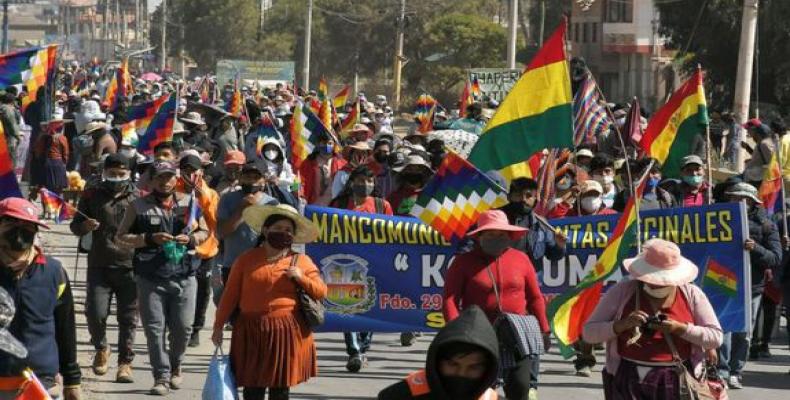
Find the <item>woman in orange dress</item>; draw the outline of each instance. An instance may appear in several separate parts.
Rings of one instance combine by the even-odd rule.
[[[259,246],[242,254],[234,263],[216,314],[212,340],[217,347],[222,344],[224,324],[229,321],[231,314],[238,308],[240,312],[233,325],[230,356],[237,383],[243,387],[244,400],[263,400],[268,387],[270,399],[288,399],[290,387],[306,381],[317,374],[316,350],[312,333],[301,313],[296,287],[301,287],[312,299],[321,300],[327,295],[327,288],[318,269],[308,256],[291,251],[292,243],[310,243],[319,236],[316,226],[289,206],[281,204],[276,206],[251,206],[243,212],[243,221],[260,234]]]

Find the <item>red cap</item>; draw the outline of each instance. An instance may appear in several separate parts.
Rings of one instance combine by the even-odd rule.
[[[742,126],[745,129],[756,128],[762,125],[762,123],[760,119],[756,118],[753,118],[749,120]]]
[[[224,160],[224,165],[244,165],[246,162],[246,158],[243,152],[236,150],[231,150],[226,153]]]
[[[27,200],[22,198],[10,197],[0,201],[0,217],[8,217],[20,220],[34,223],[44,228],[49,229],[47,225],[43,223],[39,220],[37,207]]]

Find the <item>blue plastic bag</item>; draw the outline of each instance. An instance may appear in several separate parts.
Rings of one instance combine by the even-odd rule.
[[[216,347],[212,358],[209,367],[202,393],[202,400],[238,400],[238,393],[235,378],[231,370],[229,356],[224,355],[221,346]]]

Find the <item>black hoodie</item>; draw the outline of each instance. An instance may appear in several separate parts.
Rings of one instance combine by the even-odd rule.
[[[437,358],[441,348],[449,344],[465,343],[477,345],[489,354],[489,366],[480,386],[472,398],[478,398],[489,388],[493,385],[497,378],[499,359],[499,348],[496,334],[485,314],[478,306],[473,306],[464,310],[457,319],[450,322],[438,332],[428,349],[425,369],[428,382],[431,392],[420,396],[412,396],[407,382],[403,380],[388,387],[381,391],[378,396],[378,400],[405,400],[409,399],[430,400],[454,400],[444,391],[438,371],[438,362]]]

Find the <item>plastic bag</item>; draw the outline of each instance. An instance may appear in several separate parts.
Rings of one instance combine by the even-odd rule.
[[[163,248],[165,253],[166,258],[172,263],[179,264],[183,258],[186,252],[186,246],[179,244],[174,241],[168,241],[163,244]]]
[[[229,356],[225,356],[220,345],[215,350],[209,366],[205,382],[202,393],[202,400],[238,400],[238,393],[234,377],[231,370]]]

